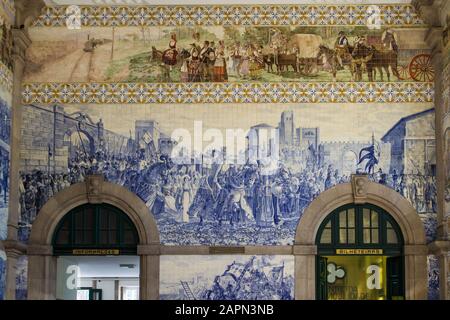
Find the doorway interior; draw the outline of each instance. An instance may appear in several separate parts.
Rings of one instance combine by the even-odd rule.
[[[56,280],[57,286],[56,295],[58,300],[139,300],[139,256],[60,256],[57,260],[57,276]]]
[[[53,253],[57,257],[56,298],[67,300],[139,300],[139,260],[137,254],[138,236],[136,228],[128,216],[116,207],[106,204],[86,204],[75,208],[66,214],[59,223],[53,235]]]
[[[316,298],[323,300],[381,300],[404,299],[404,270],[403,239],[401,231],[395,220],[384,210],[376,206],[367,204],[363,205],[352,204],[338,208],[325,218],[320,227],[316,239],[318,254],[316,264]]]

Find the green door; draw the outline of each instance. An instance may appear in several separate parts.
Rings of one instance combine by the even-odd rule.
[[[404,300],[404,294],[403,271],[403,257],[399,256],[394,257],[389,257],[387,260],[387,286],[388,284],[387,293],[387,298],[390,300]]]
[[[317,285],[316,298],[319,300],[327,300],[328,296],[327,289],[327,258],[319,256],[317,258],[318,269],[317,278]]]

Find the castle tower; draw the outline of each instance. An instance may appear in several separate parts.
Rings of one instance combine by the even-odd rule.
[[[280,128],[280,144],[283,145],[290,145],[290,146],[294,144],[294,120],[293,111],[283,111],[281,115]]]

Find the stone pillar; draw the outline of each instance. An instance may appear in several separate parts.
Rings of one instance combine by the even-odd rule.
[[[427,35],[426,40],[432,51],[432,61],[435,71],[435,97],[434,102],[436,121],[436,137],[437,183],[437,205],[438,209],[437,216],[437,240],[429,245],[430,251],[438,257],[440,271],[439,273],[440,281],[439,283],[440,299],[450,300],[450,294],[449,252],[450,244],[450,159],[449,155],[450,151],[450,116],[449,112],[450,78],[450,54],[449,39],[450,1],[428,0],[412,0],[421,17],[430,27]]]
[[[11,133],[10,173],[10,189],[9,210],[7,228],[7,240],[5,243],[5,249],[7,257],[6,266],[6,293],[5,298],[11,300],[15,299],[16,283],[16,271],[17,256],[21,255],[25,253],[25,247],[19,244],[17,236],[20,211],[20,192],[19,188],[20,152],[21,122],[22,113],[21,112],[21,87],[22,79],[25,63],[25,51],[31,42],[23,29],[12,29],[14,46],[13,58],[13,91],[11,116],[12,120]]]
[[[428,290],[427,286],[422,285],[427,282],[427,259],[428,249],[426,245],[404,245],[405,265],[405,298],[408,300],[426,300],[428,295]]]
[[[13,85],[12,108],[11,144],[10,163],[10,198],[9,205],[8,228],[8,240],[17,240],[18,221],[20,212],[20,192],[19,188],[20,152],[21,128],[22,113],[21,98],[21,86],[25,62],[25,50],[30,45],[31,41],[24,30],[17,29],[13,29],[14,52],[13,57]]]
[[[28,255],[28,264],[33,267],[28,269],[28,300],[52,300],[56,299],[56,286],[57,264],[57,258],[53,254],[51,246],[29,246],[27,251]]]
[[[317,247],[314,245],[294,245],[293,251],[295,259],[295,278],[295,300],[312,300],[316,299],[316,265]]]
[[[142,245],[138,246],[138,254],[140,257],[140,300],[159,300],[159,292],[160,270],[160,251],[159,244],[155,244],[153,245]]]
[[[11,135],[10,142],[11,146],[10,159],[10,177],[9,210],[7,228],[7,239],[4,243],[7,257],[6,266],[6,299],[15,299],[16,283],[16,273],[17,255],[25,254],[26,250],[26,246],[18,242],[18,224],[20,213],[20,194],[19,183],[21,130],[22,114],[22,81],[25,64],[25,53],[31,42],[27,30],[28,27],[31,23],[40,13],[41,8],[46,4],[41,0],[16,0],[15,3],[16,10],[15,25],[12,30],[13,42],[13,84],[11,114]]]
[[[7,258],[6,261],[6,276],[5,299],[8,300],[15,300],[16,296],[16,276],[17,262],[20,256],[24,254],[26,250],[26,246],[18,241],[11,240],[7,240],[3,242],[3,244],[5,253]]]

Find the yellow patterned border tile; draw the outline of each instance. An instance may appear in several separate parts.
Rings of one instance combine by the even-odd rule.
[[[13,75],[12,71],[5,66],[1,61],[0,63],[0,85],[4,90],[8,92],[12,92],[13,86]]]
[[[70,104],[88,103],[99,104],[143,104],[154,103],[158,104],[169,103],[409,103],[432,102],[434,93],[433,83],[415,82],[382,83],[370,82],[344,82],[340,83],[332,82],[292,83],[185,83],[180,84],[162,83],[158,84],[146,83],[38,83],[23,84],[23,103],[28,104],[32,103],[47,104],[59,103]]]
[[[399,4],[395,5],[262,5],[254,5],[244,6],[240,5],[228,6],[223,5],[193,6],[80,6],[81,12],[81,25],[85,27],[124,26],[223,26],[245,26],[249,25],[268,26],[280,25],[293,26],[337,26],[341,25],[356,26],[364,26],[374,15],[378,15],[382,26],[421,26],[426,25],[415,11],[412,5]],[[74,13],[67,10],[67,6],[55,6],[53,7],[45,7],[41,16],[33,25],[43,27],[57,27],[66,26],[67,17]]]

